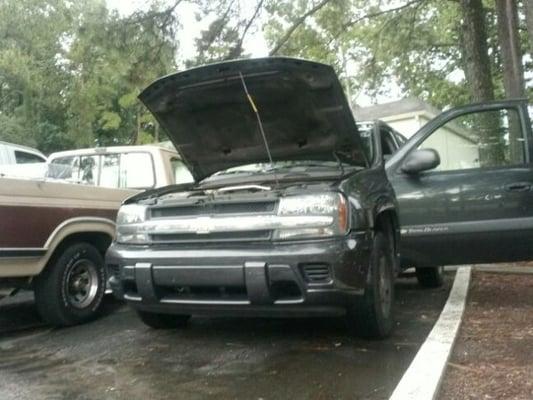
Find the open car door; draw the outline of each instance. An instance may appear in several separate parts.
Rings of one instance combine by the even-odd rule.
[[[402,265],[420,267],[470,263],[512,261],[533,259],[533,165],[531,161],[532,140],[528,106],[526,100],[507,100],[455,108],[443,113],[427,124],[390,158],[386,166],[388,175],[397,195],[400,212]]]

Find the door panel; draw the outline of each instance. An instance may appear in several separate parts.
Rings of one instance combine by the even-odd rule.
[[[388,173],[399,201],[401,231],[402,235],[400,248],[404,264],[421,266],[521,260],[533,258],[533,183],[533,167],[528,163],[529,157],[530,127],[524,124],[527,107],[514,101],[491,106],[468,107],[463,110],[453,110],[441,117],[439,123],[429,123],[430,128],[413,137],[407,145],[408,149],[395,156],[387,166]],[[401,163],[412,150],[433,147],[441,156],[441,164],[437,169],[410,176],[401,172]]]

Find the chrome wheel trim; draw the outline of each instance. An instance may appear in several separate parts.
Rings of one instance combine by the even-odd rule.
[[[80,259],[73,264],[68,273],[65,284],[66,297],[69,304],[78,309],[82,309],[85,308],[92,303],[96,296],[99,288],[98,270],[96,266],[91,260],[85,259]]]

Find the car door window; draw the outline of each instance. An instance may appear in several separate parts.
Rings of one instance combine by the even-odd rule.
[[[447,171],[510,166],[522,164],[525,159],[525,140],[521,131],[517,111],[513,109],[499,109],[495,110],[464,114],[447,122],[430,135],[418,148],[434,148],[439,154],[441,162],[435,170]]]
[[[396,149],[396,145],[390,133],[390,132],[385,129],[381,129],[380,133],[381,139],[381,141],[382,153],[384,157],[389,156],[390,156],[394,153]]]
[[[14,151],[15,157],[15,159],[17,164],[38,163],[46,162],[46,160],[39,156],[35,154],[23,151],[16,150]]]

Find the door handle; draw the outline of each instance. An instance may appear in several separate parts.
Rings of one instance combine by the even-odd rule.
[[[532,184],[529,182],[517,182],[506,185],[505,188],[507,191],[520,192],[530,191]]]

